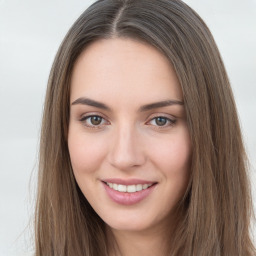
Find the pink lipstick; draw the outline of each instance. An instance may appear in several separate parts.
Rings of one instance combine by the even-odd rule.
[[[107,179],[102,181],[102,185],[103,184],[107,194],[113,201],[119,204],[126,205],[132,205],[138,203],[150,195],[150,194],[154,189],[157,183],[155,182],[148,181],[136,179],[125,180],[119,179]]]

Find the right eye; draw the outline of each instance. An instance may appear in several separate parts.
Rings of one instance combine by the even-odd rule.
[[[98,115],[90,115],[88,116],[84,116],[79,120],[86,126],[92,128],[99,128],[103,125],[107,124],[108,122],[102,117]]]

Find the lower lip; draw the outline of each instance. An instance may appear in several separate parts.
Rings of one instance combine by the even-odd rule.
[[[113,189],[103,182],[104,187],[109,197],[115,202],[119,204],[126,205],[132,205],[138,203],[150,195],[150,194],[154,189],[156,185],[157,184],[154,184],[148,188],[143,190],[131,193],[125,192],[120,192]]]

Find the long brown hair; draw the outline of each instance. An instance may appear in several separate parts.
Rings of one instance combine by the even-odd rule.
[[[93,210],[80,190],[74,178],[67,145],[67,139],[69,119],[70,81],[73,67],[79,55],[90,43],[103,38],[123,37],[142,41],[154,46],[168,58],[174,67],[182,87],[189,131],[192,145],[191,180],[180,209],[185,209],[185,214],[177,226],[176,231],[172,236],[171,256],[251,256],[255,254],[255,249],[251,241],[249,231],[252,207],[247,171],[247,164],[235,104],[227,75],[217,47],[211,34],[204,22],[193,10],[180,0],[102,0],[94,3],[82,14],[68,32],[61,45],[54,61],[50,74],[45,102],[41,134],[38,191],[35,224],[36,256],[96,256],[108,254],[107,239],[104,223]]]

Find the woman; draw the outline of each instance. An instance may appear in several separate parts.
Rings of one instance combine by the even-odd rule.
[[[245,155],[234,101],[227,76],[218,50],[208,28],[196,13],[180,0],[103,0],[95,3],[84,12],[71,28],[60,47],[53,65],[49,80],[45,104],[40,147],[40,162],[36,224],[36,255],[169,255],[220,255],[256,255],[249,234],[249,227],[252,210]]]

